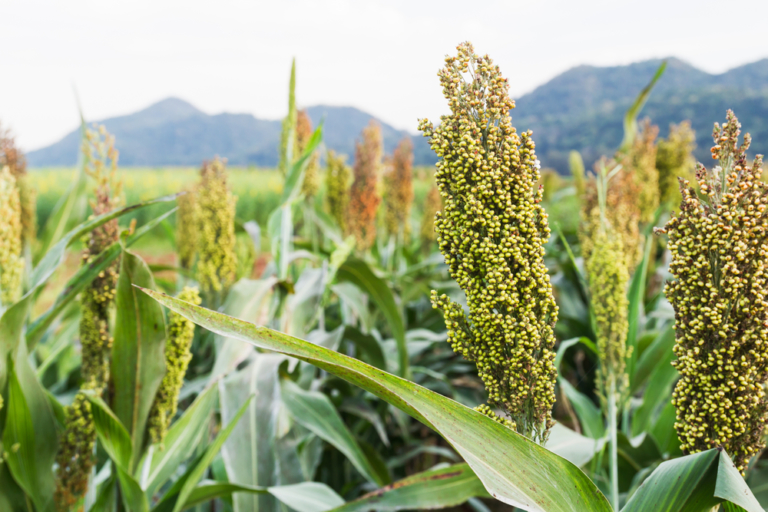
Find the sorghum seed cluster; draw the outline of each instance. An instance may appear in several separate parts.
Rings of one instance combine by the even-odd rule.
[[[409,137],[401,141],[390,159],[387,160],[387,171],[384,176],[385,188],[385,226],[388,234],[406,237],[410,232],[410,214],[414,196],[412,171],[413,159],[413,144]]]
[[[375,241],[377,229],[377,214],[381,199],[379,188],[379,182],[382,164],[383,143],[380,126],[372,120],[368,126],[363,129],[362,140],[357,142],[354,166],[354,180],[351,187],[347,221],[348,229],[356,238],[356,247],[361,250],[365,250],[371,247]]]

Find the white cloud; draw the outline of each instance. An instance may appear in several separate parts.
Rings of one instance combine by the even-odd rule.
[[[130,2],[5,0],[0,4],[2,67],[0,79],[0,121],[12,126],[24,148],[30,149],[51,143],[76,126],[77,115],[71,87],[76,84],[87,118],[96,119],[132,112],[167,96],[179,96],[208,112],[249,112],[263,118],[279,118],[284,114],[290,58],[297,57],[299,102],[304,105],[323,103],[357,106],[400,128],[415,131],[417,117],[439,118],[445,107],[435,73],[459,41],[472,40],[478,52],[490,54],[510,79],[513,95],[519,96],[570,67],[584,63],[600,65],[622,64],[646,58],[675,55],[713,73],[767,56],[768,48],[760,30],[727,31],[728,20],[767,18],[768,2],[754,0],[733,2],[652,0],[625,2],[590,0],[460,2],[456,1],[381,0],[185,1],[134,0]]]

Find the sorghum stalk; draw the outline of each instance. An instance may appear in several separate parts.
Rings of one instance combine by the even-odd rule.
[[[451,110],[436,128],[428,120],[420,120],[419,126],[439,158],[435,176],[444,202],[444,210],[436,215],[435,226],[439,245],[452,277],[466,293],[469,316],[465,314],[463,306],[432,291],[433,306],[443,310],[450,343],[454,351],[475,362],[486,388],[490,405],[501,409],[508,418],[499,416],[487,406],[480,406],[479,410],[538,442],[545,442],[552,424],[551,409],[555,401],[554,328],[558,312],[544,259],[544,245],[550,234],[546,213],[540,204],[542,192],[536,185],[540,178],[540,169],[530,131],[519,134],[512,125],[509,112],[515,105],[508,95],[508,83],[488,56],[478,57],[469,42],[458,45],[458,57],[446,57],[446,65],[438,74]]]
[[[304,152],[309,141],[313,134],[313,129],[312,122],[306,110],[300,110],[297,115],[296,134],[296,150],[294,156],[294,160],[298,160]],[[320,179],[319,170],[319,153],[316,151],[310,158],[305,171],[304,180],[302,184],[302,192],[306,198],[311,199],[318,193]]]
[[[165,349],[166,373],[156,395],[148,420],[148,429],[153,443],[162,443],[173,418],[176,414],[178,398],[189,363],[192,358],[190,350],[194,335],[195,324],[177,313],[170,311],[169,316],[168,338]],[[196,287],[185,287],[176,298],[199,306],[201,300]]]
[[[346,157],[343,155],[338,155],[333,151],[328,151],[327,156],[326,185],[326,200],[329,213],[335,219],[343,234],[347,232],[347,227],[346,218],[348,207],[350,191],[350,185],[352,181],[352,169],[345,162]]]
[[[356,246],[362,250],[368,250],[373,244],[376,237],[376,217],[381,198],[379,190],[379,178],[381,173],[383,144],[380,126],[372,119],[369,125],[362,131],[362,141],[356,142],[356,155],[353,169],[354,175],[354,180],[351,187],[348,209],[347,223],[351,234],[355,236],[357,241]]]
[[[739,146],[740,124],[730,109],[722,126],[714,124],[712,156],[719,164],[709,171],[699,163],[696,173],[698,192],[682,178],[680,214],[672,217],[661,232],[669,235],[669,249],[672,255],[670,270],[675,279],[667,283],[665,293],[675,310],[676,345],[674,349],[677,359],[674,363],[681,376],[675,388],[672,401],[677,411],[676,428],[684,453],[694,453],[721,446],[728,452],[737,468],[743,472],[751,458],[765,446],[763,434],[768,406],[763,386],[768,378],[768,271],[767,263],[768,189],[760,179],[762,174],[762,156],[758,155],[750,166],[745,155],[752,139],[747,133]]]
[[[82,293],[81,304],[80,338],[82,359],[81,372],[82,379],[81,388],[101,395],[109,379],[109,361],[112,343],[109,327],[109,309],[115,297],[115,288],[118,275],[117,266],[118,262],[114,262],[98,275]],[[90,403],[82,393],[78,393],[70,406],[65,409],[65,430],[61,440],[57,457],[58,468],[55,500],[59,510],[69,510],[85,494],[93,462],[93,452],[96,436]],[[114,147],[114,138],[101,126],[98,131],[87,129],[83,148],[86,172],[96,182],[95,199],[90,202],[94,217],[106,213],[120,205],[120,184],[116,181],[117,152]],[[88,236],[82,256],[83,265],[88,265],[104,250],[118,240],[118,220],[113,219],[92,231]]]
[[[187,270],[191,270],[194,264],[197,252],[198,236],[196,191],[193,186],[185,194],[178,197],[177,202],[176,240],[180,267]]]
[[[215,308],[221,305],[229,288],[235,280],[237,265],[235,250],[235,234],[234,227],[236,198],[229,189],[224,161],[216,157],[213,161],[204,163],[201,172],[201,180],[199,184],[197,197],[198,247],[197,277],[203,294],[210,306]]]
[[[385,207],[385,224],[388,235],[398,237],[402,242],[410,233],[410,215],[414,196],[412,171],[413,157],[413,144],[410,138],[404,138],[395,150],[391,159],[387,160],[388,172],[384,175],[385,191],[384,199]]]
[[[693,153],[695,146],[695,134],[687,120],[677,125],[671,124],[668,138],[659,140],[657,146],[656,165],[659,175],[659,189],[660,203],[664,205],[673,206],[679,205],[681,200],[680,187],[677,178],[683,178],[687,180],[692,180],[696,163]]]
[[[16,181],[7,165],[0,169],[0,312],[21,298],[22,286],[22,280],[25,263],[22,254],[22,210]]]

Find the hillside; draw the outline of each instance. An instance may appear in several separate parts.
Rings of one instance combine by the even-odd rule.
[[[588,166],[602,154],[611,154],[621,141],[623,115],[635,96],[646,84],[662,61],[655,59],[624,66],[608,67],[579,66],[565,72],[528,94],[516,99],[517,108],[512,112],[514,125],[520,129],[533,129],[541,164],[567,173],[567,154],[574,149],[581,151]],[[276,166],[281,121],[259,119],[249,114],[205,114],[181,99],[169,98],[133,114],[100,121],[116,136],[121,164],[130,166],[195,165],[215,155],[226,156],[234,165]],[[669,58],[666,72],[658,83],[641,115],[650,117],[665,137],[670,123],[690,120],[697,133],[697,159],[707,162],[713,121],[722,121],[728,108],[733,109],[747,131],[753,135],[753,151],[768,153],[768,59],[738,67],[718,75],[706,73],[678,59]],[[372,116],[356,108],[320,105],[307,108],[314,124],[325,119],[325,146],[353,158],[355,141]],[[78,147],[78,133],[73,131],[56,144],[28,153],[29,164],[34,167],[74,165]],[[423,136],[414,135],[415,162],[423,166],[436,160]],[[401,138],[412,136],[381,122],[386,152],[391,152]]]

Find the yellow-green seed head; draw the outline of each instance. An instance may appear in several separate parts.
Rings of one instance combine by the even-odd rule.
[[[763,435],[768,407],[763,386],[768,378],[768,249],[767,231],[768,187],[761,180],[763,159],[759,154],[750,165],[745,154],[751,140],[747,133],[740,145],[740,125],[733,112],[728,110],[726,124],[714,126],[712,155],[718,164],[709,171],[700,163],[696,172],[697,191],[685,180],[681,180],[680,214],[672,217],[661,232],[669,235],[668,247],[672,255],[670,270],[675,279],[667,283],[665,293],[675,310],[676,345],[674,349],[677,359],[674,363],[681,375],[672,396],[677,412],[676,428],[683,452],[694,453],[721,446],[726,450],[739,470],[744,471],[750,459],[765,446]]]
[[[21,206],[16,181],[8,166],[0,168],[0,311],[17,301],[21,297],[23,272],[25,264],[22,254],[22,235]]]
[[[193,186],[186,194],[182,195],[177,198],[178,210],[177,209],[176,237],[177,247],[180,267],[191,271],[197,253],[198,235],[198,228],[196,198],[196,191]]]
[[[54,499],[58,512],[70,512],[78,501],[82,499],[88,489],[88,482],[94,462],[93,454],[96,435],[91,409],[91,403],[79,392],[71,405],[65,408],[65,430],[60,439],[56,460],[58,467],[56,473],[56,485]]]
[[[329,213],[335,219],[343,234],[347,232],[346,216],[349,202],[350,188],[352,180],[352,170],[345,162],[346,157],[343,155],[338,155],[333,151],[329,151],[327,155],[326,184],[326,201]]]
[[[539,187],[540,169],[531,132],[518,133],[511,123],[510,111],[515,105],[508,95],[508,82],[488,56],[478,57],[470,43],[461,43],[456,57],[446,57],[445,66],[438,74],[451,111],[436,127],[427,120],[420,120],[420,128],[439,157],[435,176],[445,206],[435,219],[438,243],[452,277],[465,292],[468,316],[462,306],[432,292],[433,306],[442,310],[448,331],[448,340],[454,351],[475,362],[488,394],[489,405],[502,410],[515,425],[517,431],[539,442],[545,441],[552,425],[551,410],[555,400],[554,327],[558,312],[544,259],[544,245],[550,234],[546,213],[540,204],[542,197]]]
[[[210,305],[218,306],[223,300],[229,288],[234,282],[236,276],[237,264],[235,249],[236,240],[234,227],[236,198],[231,192],[227,183],[227,175],[224,161],[216,157],[213,161],[205,163],[201,171],[201,180],[197,190],[198,254],[197,275],[201,290]]]
[[[153,443],[162,443],[173,418],[176,413],[179,393],[183,384],[188,365],[192,358],[190,350],[194,335],[195,324],[177,313],[170,311],[168,321],[168,336],[165,349],[166,372],[155,398],[148,421],[148,429]],[[202,302],[196,287],[185,287],[178,295],[178,299],[197,305]]]
[[[579,198],[583,197],[586,187],[585,166],[581,154],[577,151],[571,151],[569,155],[569,166],[577,196]]]
[[[638,192],[636,199],[640,213],[641,222],[651,222],[659,205],[658,183],[659,179],[659,174],[656,168],[656,158],[657,152],[655,142],[658,132],[658,127],[654,126],[646,118],[641,125],[641,132],[635,140],[627,158],[622,161],[631,171],[638,186]]]
[[[686,180],[692,180],[696,162],[693,153],[695,146],[695,132],[691,129],[690,122],[686,121],[677,125],[671,124],[668,138],[659,140],[657,147],[656,164],[659,174],[659,192],[661,204],[676,208],[682,198],[678,178],[682,178]]]
[[[388,235],[407,237],[410,232],[410,215],[414,196],[412,171],[413,157],[413,145],[410,138],[404,138],[394,152],[392,158],[387,160],[387,171],[384,175],[385,193],[384,197],[385,209],[385,224]]]
[[[0,125],[0,168],[7,166],[16,180],[16,185],[19,191],[19,197],[21,209],[22,239],[22,244],[33,244],[36,240],[37,221],[36,202],[36,192],[29,181],[26,170],[26,160],[24,155],[16,145],[14,137],[9,130],[3,130]]]

